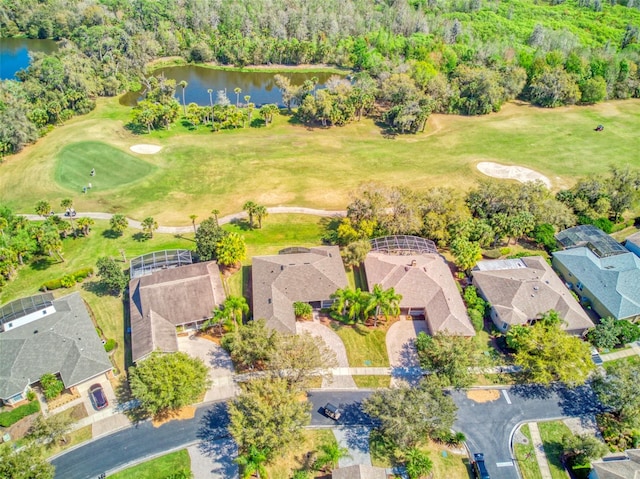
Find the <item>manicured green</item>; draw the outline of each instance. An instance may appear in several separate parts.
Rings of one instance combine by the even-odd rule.
[[[127,157],[130,146],[137,143],[154,143],[165,147],[158,154],[144,156],[144,164],[158,167],[154,173],[139,181],[118,187],[116,194],[102,186],[101,169],[87,160],[78,169],[79,177],[71,187],[79,192],[74,198],[76,211],[120,211],[139,220],[151,215],[161,224],[190,225],[189,215],[195,214],[202,220],[214,208],[220,209],[222,215],[241,211],[243,203],[250,200],[266,206],[293,205],[342,210],[350,200],[350,193],[368,179],[419,190],[444,184],[465,190],[483,176],[476,169],[477,162],[483,160],[528,166],[548,176],[557,188],[571,185],[579,175],[605,172],[615,157],[616,163],[639,167],[640,160],[634,144],[636,126],[640,121],[640,100],[616,101],[585,107],[574,107],[550,110],[517,103],[506,104],[501,112],[480,117],[431,115],[425,133],[387,138],[373,121],[367,119],[340,128],[312,129],[289,122],[290,116],[279,115],[269,127],[240,129],[212,133],[204,126],[193,132],[181,125],[135,137],[122,128],[130,109],[117,104],[117,99],[101,99],[95,111],[69,121],[21,153],[6,160],[0,180],[0,189],[9,206],[19,212],[31,212],[37,200],[46,199],[56,206],[70,191],[53,181],[58,175],[56,165],[62,149],[86,142],[111,145]],[[91,179],[88,175],[91,167],[96,167],[95,188],[86,195],[75,189]],[[140,178],[132,166],[122,169],[128,182]],[[605,131],[597,133],[592,130],[599,122],[605,125]]]
[[[153,165],[112,146],[102,142],[92,141],[84,141],[65,145],[56,157],[55,180],[62,186],[79,194],[83,188],[91,183],[92,187],[86,194],[91,194],[97,191],[106,191],[141,180],[155,169]],[[95,169],[95,176],[90,175],[91,169]]]
[[[4,427],[8,427],[16,423],[25,417],[35,413],[40,410],[40,406],[39,401],[35,400],[11,410],[0,412],[0,426]]]
[[[333,322],[332,327],[344,343],[350,367],[389,367],[389,360],[386,347],[386,331],[379,329],[371,329],[362,325],[343,325]]]
[[[553,479],[566,479],[567,476],[564,467],[561,462],[561,456],[563,452],[562,442],[562,437],[566,434],[571,433],[570,429],[561,421],[551,421],[549,422],[539,422],[538,426],[544,449]]]
[[[182,450],[167,454],[108,476],[112,479],[163,479],[171,474],[185,469],[190,470],[191,464],[190,458],[187,449]]]
[[[543,479],[537,462],[533,445],[528,424],[523,426],[519,429],[526,437],[529,440],[527,444],[516,443],[514,446],[514,450],[516,458],[517,465],[523,479]]]

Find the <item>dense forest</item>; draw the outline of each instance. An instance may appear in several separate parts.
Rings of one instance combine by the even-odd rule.
[[[19,74],[18,81],[3,81],[0,86],[0,153],[14,153],[59,122],[92,109],[96,96],[112,96],[144,85],[150,72],[145,68],[152,59],[175,55],[194,62],[212,62],[242,66],[250,64],[333,64],[362,73],[361,91],[345,94],[346,85],[339,85],[321,98],[307,99],[302,120],[341,125],[368,111],[372,100],[378,103],[389,126],[403,132],[419,131],[430,112],[476,115],[498,111],[505,101],[518,98],[546,107],[640,97],[640,0],[555,0],[547,1],[517,0],[499,1],[477,0],[239,0],[0,0],[0,35],[59,39],[60,49],[50,56],[36,54],[30,67]],[[308,95],[292,95],[292,105],[302,106]]]

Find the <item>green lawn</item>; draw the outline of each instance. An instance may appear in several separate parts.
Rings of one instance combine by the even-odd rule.
[[[537,462],[528,424],[527,425],[523,425],[520,430],[528,439],[528,444],[520,444],[518,443],[514,445],[514,450],[518,467],[523,479],[543,479]]]
[[[171,474],[182,470],[186,470],[190,471],[191,464],[189,455],[186,449],[174,452],[129,468],[109,476],[112,479],[163,479],[167,477]]]
[[[389,361],[386,348],[386,330],[378,329],[371,329],[361,325],[343,325],[336,322],[332,322],[332,327],[344,343],[350,367],[389,367]]]
[[[46,449],[46,455],[50,457],[64,450],[81,443],[92,439],[92,427],[90,424],[79,429],[74,430],[67,435],[67,442],[63,444],[58,444],[51,446]]]
[[[84,141],[66,145],[60,151],[56,158],[55,180],[61,186],[76,193],[82,192],[83,187],[91,183],[92,187],[87,194],[111,190],[141,180],[155,170],[155,166],[112,146],[105,143],[93,141]],[[95,169],[95,176],[90,176],[91,169]]]
[[[353,377],[354,381],[358,388],[372,389],[383,388],[390,388],[391,376],[377,375],[355,375],[351,377]]]
[[[639,365],[640,365],[640,357],[636,355],[635,356],[631,356],[623,358],[610,361],[606,361],[604,364],[604,368],[608,371],[614,364]]]
[[[548,422],[539,422],[538,426],[543,444],[544,449],[553,479],[567,479],[567,474],[560,460],[563,448],[561,442],[563,435],[571,433],[570,429],[561,421],[552,421]]]
[[[556,188],[571,185],[579,175],[604,173],[614,157],[618,164],[640,165],[635,144],[636,126],[640,121],[640,100],[609,102],[592,106],[543,109],[517,103],[506,104],[499,113],[477,117],[434,115],[430,116],[425,134],[398,136],[390,139],[369,119],[339,128],[313,129],[289,123],[289,116],[278,116],[271,126],[210,133],[204,126],[195,132],[179,125],[147,135],[134,135],[125,129],[130,110],[112,99],[98,99],[98,108],[89,114],[72,119],[20,153],[5,160],[0,178],[0,189],[9,206],[17,211],[30,212],[38,200],[47,199],[56,204],[70,193],[67,187],[56,184],[58,157],[75,143],[86,142],[109,145],[128,157],[129,147],[139,143],[154,143],[165,147],[158,154],[145,156],[143,164],[158,169],[141,180],[123,167],[122,174],[135,183],[123,184],[114,190],[95,188],[86,196],[79,192],[75,197],[77,211],[123,212],[138,219],[153,215],[162,224],[189,224],[189,214],[205,217],[213,207],[225,214],[239,211],[246,200],[253,200],[266,206],[295,205],[342,210],[349,201],[351,192],[368,179],[418,190],[444,184],[466,189],[483,176],[474,168],[478,161],[489,160],[531,167],[550,177]],[[99,167],[81,157],[74,186],[83,185],[92,166],[98,168],[96,181],[102,181]],[[603,133],[595,133],[593,129],[598,122],[607,126]]]

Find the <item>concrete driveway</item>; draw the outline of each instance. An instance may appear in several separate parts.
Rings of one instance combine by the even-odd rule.
[[[339,368],[348,368],[349,366],[346,350],[344,344],[339,336],[327,326],[316,320],[312,321],[305,321],[296,323],[297,334],[307,332],[316,337],[320,337],[331,350],[335,353]],[[322,388],[346,389],[358,388],[357,387],[351,375],[335,375],[330,379],[323,379]]]
[[[191,468],[194,479],[234,479],[239,477],[238,465],[234,461],[238,453],[237,446],[232,438],[222,438],[213,441],[201,442],[187,448],[191,461]]]
[[[369,446],[369,442],[370,428],[366,427],[338,427],[333,429],[333,433],[339,445],[349,450],[349,455],[339,460],[339,467],[347,467],[353,465],[372,465]]]
[[[387,332],[386,337],[386,342],[387,352],[392,370],[391,387],[407,382],[413,383],[423,376],[419,364],[415,343],[418,333],[427,331],[426,321],[422,320],[413,320],[401,319],[392,325]]]
[[[210,371],[209,377],[213,383],[205,395],[204,402],[208,402],[223,399],[233,398],[237,394],[238,389],[233,379],[234,370],[232,362],[228,354],[222,347],[215,343],[206,339],[201,338],[195,335],[191,335],[187,337],[178,337],[178,344],[179,350],[185,352],[190,355],[201,359],[208,367]]]

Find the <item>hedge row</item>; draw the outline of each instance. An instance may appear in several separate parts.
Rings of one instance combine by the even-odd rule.
[[[39,411],[40,407],[39,401],[35,400],[28,403],[18,407],[12,410],[0,413],[0,426],[5,427],[9,427],[16,423],[23,418]]]
[[[82,281],[89,276],[93,275],[93,268],[89,267],[90,268],[84,268],[59,278],[48,281],[43,284],[40,289],[43,291],[47,291],[52,290],[63,288],[69,288],[73,286],[78,282]]]

